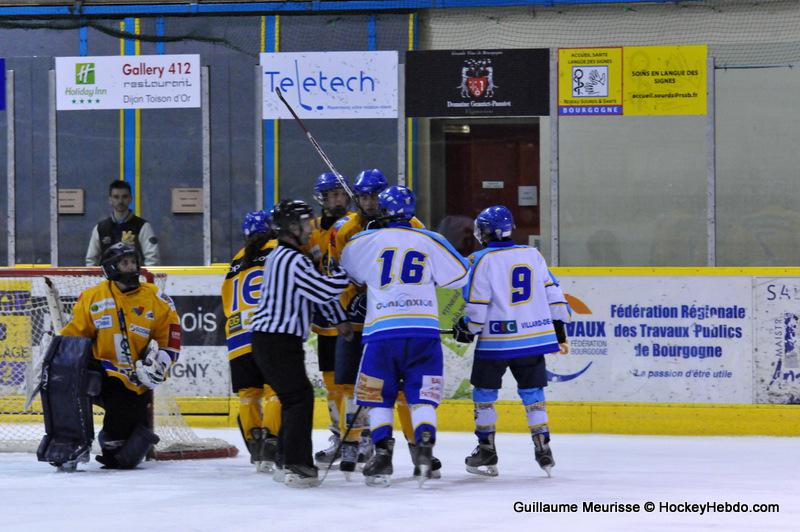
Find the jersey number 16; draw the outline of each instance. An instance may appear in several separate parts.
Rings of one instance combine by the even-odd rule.
[[[426,255],[418,251],[412,250],[407,250],[403,255],[400,270],[399,281],[404,284],[419,284],[422,282],[425,263]],[[380,283],[381,287],[387,286],[395,280],[394,275],[394,260],[397,253],[397,248],[386,248],[380,254],[377,260],[381,265],[381,270]]]

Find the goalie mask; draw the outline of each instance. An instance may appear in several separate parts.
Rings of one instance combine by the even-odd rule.
[[[140,269],[138,253],[135,247],[122,241],[108,248],[103,255],[100,265],[104,275],[108,280],[117,282],[124,285],[124,291],[132,290],[139,287],[139,274]],[[131,272],[123,272],[120,268],[120,262],[127,257],[132,258],[136,264],[136,269]]]
[[[488,242],[509,239],[515,226],[511,212],[505,206],[493,206],[483,210],[476,218],[474,224],[474,236],[482,244],[487,244]]]

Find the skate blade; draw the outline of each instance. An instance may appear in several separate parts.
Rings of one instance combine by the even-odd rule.
[[[344,476],[346,481],[349,482],[352,480],[352,476],[354,472],[355,471],[344,471]]]
[[[272,477],[275,482],[284,483],[286,475],[285,470],[281,468],[282,469],[277,469],[273,472],[273,476]]]
[[[375,475],[373,476],[366,476],[365,481],[366,485],[373,487],[389,487],[391,484],[391,475]]]
[[[261,461],[256,463],[256,469],[258,473],[262,473],[273,474],[276,469],[275,463],[271,461]]]
[[[418,487],[422,487],[426,481],[432,479],[432,473],[430,470],[429,466],[421,465],[420,468],[420,475],[417,477]]]
[[[288,487],[299,489],[303,489],[307,488],[316,487],[320,485],[320,480],[317,478],[302,477],[296,474],[290,473],[285,475],[284,484]]]
[[[547,465],[545,466],[541,466],[541,467],[544,471],[549,479],[550,478],[552,477],[551,471],[553,467],[553,465]]]
[[[487,466],[481,466],[478,467],[466,466],[466,471],[469,473],[481,476],[494,477],[498,476],[499,472],[498,467],[491,465]],[[482,467],[485,469],[480,469]]]

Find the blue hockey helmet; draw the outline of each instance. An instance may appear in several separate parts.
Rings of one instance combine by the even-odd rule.
[[[244,235],[247,238],[256,234],[263,233],[269,233],[271,230],[271,226],[270,213],[261,209],[260,211],[252,211],[247,213],[244,218],[241,228]]]
[[[509,209],[504,206],[496,205],[485,209],[479,213],[474,222],[474,233],[475,237],[479,242],[484,243],[495,240],[499,240],[510,237],[515,226],[514,225],[513,217]]]
[[[389,187],[379,193],[378,200],[382,215],[385,219],[392,220],[408,221],[415,215],[416,209],[416,199],[414,193],[406,187],[398,185]]]
[[[388,187],[388,181],[380,170],[376,169],[367,169],[359,173],[354,182],[353,191],[355,195],[362,195],[375,194],[379,193]]]
[[[332,190],[344,188],[342,181],[347,184],[347,178],[343,176],[341,181],[333,172],[327,172],[318,176],[316,182],[314,189],[314,197],[317,202],[322,205],[325,193]]]

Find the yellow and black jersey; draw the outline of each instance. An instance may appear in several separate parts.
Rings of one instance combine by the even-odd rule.
[[[225,329],[229,361],[251,352],[251,333],[246,327],[250,322],[253,311],[257,308],[261,292],[265,259],[277,243],[277,240],[270,240],[263,245],[261,249],[262,253],[257,254],[252,260],[245,262],[245,248],[240,249],[234,257],[221,287],[223,306],[223,311],[226,317]]]
[[[181,344],[181,330],[180,321],[172,299],[153,284],[144,283],[137,289],[123,293],[113,282],[107,281],[83,291],[74,307],[72,319],[59,333],[64,336],[79,336],[93,339],[93,356],[100,361],[107,374],[120,379],[127,388],[142,395],[148,388],[133,383],[130,378],[136,361],[145,356],[149,342],[154,339],[160,348],[168,352],[174,364],[179,355]],[[120,327],[120,310],[127,330],[127,343]]]
[[[367,223],[367,219],[361,212],[351,212],[336,222],[331,229],[329,248],[329,255],[330,259],[338,263],[341,258],[341,253],[344,247],[350,239],[358,233],[364,230]],[[346,309],[359,290],[355,285],[351,284],[340,296],[340,302],[343,308]],[[416,217],[412,217],[409,222],[413,228],[425,229],[425,225]],[[354,330],[362,330],[364,324],[352,323]]]
[[[314,228],[310,236],[308,246],[310,256],[320,272],[329,275],[331,236],[335,226],[341,218],[337,219],[325,217],[319,217],[314,220],[313,225]],[[320,312],[316,312],[313,319],[312,326],[312,331],[319,335],[328,336],[336,336],[338,333],[334,325],[323,317]],[[356,214],[352,212],[345,214],[345,218],[354,214]]]

